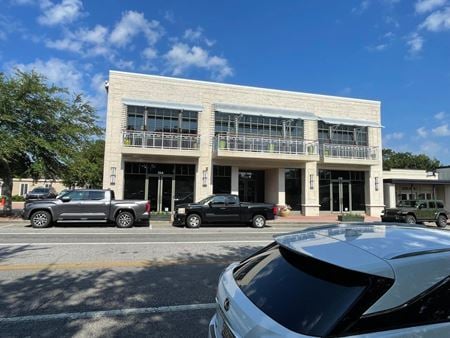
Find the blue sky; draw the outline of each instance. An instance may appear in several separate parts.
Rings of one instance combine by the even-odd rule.
[[[424,153],[450,165],[450,0],[375,0],[231,1],[91,1],[71,0],[0,0],[0,70],[9,73],[15,67],[43,72],[53,83],[86,94],[97,110],[104,124],[105,96],[103,85],[110,69],[156,74],[314,93],[380,100],[382,104],[383,145],[397,150]]]

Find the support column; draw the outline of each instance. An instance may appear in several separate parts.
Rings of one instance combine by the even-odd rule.
[[[366,214],[372,216],[379,217],[385,205],[383,199],[384,195],[383,190],[382,166],[371,166],[369,170],[365,172],[365,184],[366,206]]]
[[[391,183],[387,183],[385,184],[384,185],[384,204],[389,208],[395,208],[396,204],[396,188],[395,184]]]
[[[285,168],[275,168],[273,169],[267,169],[265,172],[265,202],[275,204],[285,204]]]
[[[444,205],[446,210],[449,210],[450,208],[450,187],[449,185],[445,185],[444,188]]]
[[[198,131],[200,134],[200,150],[201,154],[196,165],[195,186],[195,201],[198,201],[212,194],[212,178],[213,174],[212,159],[211,125],[213,125],[214,117],[212,106],[209,104],[203,104],[204,110],[198,114]]]
[[[231,169],[231,194],[238,195],[239,195],[239,167],[237,167],[233,166]]]
[[[318,216],[320,207],[319,202],[319,184],[317,166],[317,162],[305,162],[305,168],[302,172],[302,214],[306,216]]]

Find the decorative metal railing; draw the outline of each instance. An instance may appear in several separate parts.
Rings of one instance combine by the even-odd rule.
[[[198,150],[200,145],[200,135],[184,134],[157,132],[133,131],[122,131],[122,142],[124,146],[131,147],[156,148],[165,149],[195,150]]]
[[[379,155],[379,149],[378,147],[351,145],[324,144],[323,144],[321,147],[321,154],[323,157],[330,158],[357,159],[370,160],[377,160]]]
[[[272,153],[295,154],[299,154],[318,155],[318,141],[278,138],[271,138],[246,135],[218,135],[215,139],[215,146],[217,150],[239,151],[244,152]]]

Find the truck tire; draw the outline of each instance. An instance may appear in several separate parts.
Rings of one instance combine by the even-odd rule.
[[[30,218],[31,222],[33,228],[44,228],[48,227],[51,223],[52,219],[51,220],[51,215],[48,211],[42,210],[38,210],[32,214]]]
[[[186,221],[186,226],[189,228],[199,228],[200,226],[202,221],[200,216],[199,215],[194,213],[187,216]]]
[[[440,228],[445,228],[447,225],[447,217],[441,214],[442,215],[439,215],[436,221],[436,225]]]
[[[134,217],[132,213],[128,211],[121,211],[116,215],[115,222],[117,227],[120,228],[131,228],[134,222]]]
[[[264,228],[266,222],[266,218],[262,215],[255,215],[252,220],[252,226],[255,228]]]
[[[412,215],[406,215],[405,219],[405,223],[410,224],[416,224],[416,218]]]

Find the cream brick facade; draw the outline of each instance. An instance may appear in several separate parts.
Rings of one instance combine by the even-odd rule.
[[[109,79],[104,174],[103,187],[115,190],[117,198],[122,198],[124,193],[124,170],[125,162],[185,163],[195,165],[195,201],[203,198],[212,193],[213,165],[231,166],[231,193],[239,193],[239,169],[254,169],[265,170],[265,201],[284,205],[284,168],[300,168],[302,173],[300,194],[303,215],[318,215],[320,210],[318,170],[352,170],[364,172],[366,213],[377,216],[383,208],[383,190],[381,153],[380,102],[356,99],[250,87],[114,71],[110,71]],[[368,145],[375,152],[372,157],[363,159],[331,157],[318,153],[292,154],[263,152],[223,151],[214,147],[214,117],[217,104],[266,109],[305,112],[318,118],[304,120],[304,140],[318,141],[318,119],[333,119],[365,121],[374,125],[368,127]],[[128,99],[150,107],[157,103],[160,107],[178,105],[201,107],[198,113],[198,133],[200,137],[200,145],[198,150],[169,150],[153,148],[129,147],[124,144],[122,132],[126,127],[127,114],[126,105]]]

